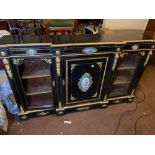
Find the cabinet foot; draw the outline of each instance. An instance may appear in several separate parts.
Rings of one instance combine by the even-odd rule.
[[[135,98],[131,98],[127,100],[128,103],[132,103],[134,99]]]
[[[105,108],[108,107],[108,104],[103,104],[102,103],[101,108]]]
[[[64,114],[64,111],[57,111],[56,115],[57,114],[59,116]]]
[[[22,115],[18,117],[20,118],[18,119],[23,120],[28,120],[29,119],[28,115]]]

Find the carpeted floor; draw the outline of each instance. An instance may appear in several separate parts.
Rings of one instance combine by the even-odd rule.
[[[69,113],[62,116],[58,116],[52,115],[43,117],[33,118],[27,121],[20,121],[16,119],[12,122],[9,129],[8,134],[15,135],[23,135],[27,134],[31,135],[35,134],[40,135],[40,134],[65,135],[75,134],[76,135],[82,134],[87,135],[109,134],[113,134],[118,124],[119,119],[122,113],[128,110],[134,109],[137,104],[131,103],[132,104],[121,103],[123,104],[111,105],[104,109],[94,109],[92,110],[73,113]],[[153,65],[149,65],[146,69],[141,80],[139,84],[142,89],[146,94],[146,98],[145,103],[138,104],[138,108],[135,112],[131,112],[127,113],[122,117],[119,128],[116,134],[135,134],[134,127],[135,122],[137,118],[145,113],[152,113],[152,107],[155,102],[155,68]],[[141,119],[137,122],[137,134],[155,134],[155,113],[151,116],[145,117]],[[137,95],[142,97],[143,95],[140,91]],[[70,124],[63,123],[68,120]]]

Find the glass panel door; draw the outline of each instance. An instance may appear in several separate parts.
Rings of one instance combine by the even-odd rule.
[[[53,99],[52,84],[51,67],[52,66],[45,61],[41,61],[41,59],[36,60],[30,59],[32,60],[24,60],[24,62],[20,65],[18,67],[19,72],[21,79],[22,85],[26,98],[29,110],[30,109],[37,108],[41,108],[45,107],[45,108],[49,107],[53,107]]]
[[[135,72],[141,56],[140,54],[125,54],[120,63],[118,66],[118,67],[114,76],[112,85],[111,90],[109,96],[112,97],[119,96],[128,95],[128,92],[130,84],[135,74]]]

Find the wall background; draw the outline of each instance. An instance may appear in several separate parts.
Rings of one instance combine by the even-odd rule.
[[[138,29],[145,30],[146,27],[148,22],[148,19],[104,19],[102,27],[105,28],[118,30],[119,29]]]

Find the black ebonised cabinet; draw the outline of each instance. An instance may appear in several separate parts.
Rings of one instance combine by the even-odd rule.
[[[0,50],[0,59],[2,59],[8,77],[20,110],[19,117],[23,120],[33,116],[41,116],[53,113],[60,115],[67,111],[72,110],[76,111],[87,110],[94,107],[107,107],[108,104],[115,103],[132,102],[134,98],[134,91],[143,72],[155,47],[155,40],[146,40],[137,36],[134,40],[124,41],[124,37],[111,36],[111,40],[109,42],[109,36],[97,35],[87,35],[85,36],[60,36],[56,37],[42,36],[42,41],[36,36],[26,36],[19,39],[15,37],[13,38],[9,37],[2,39]]]

